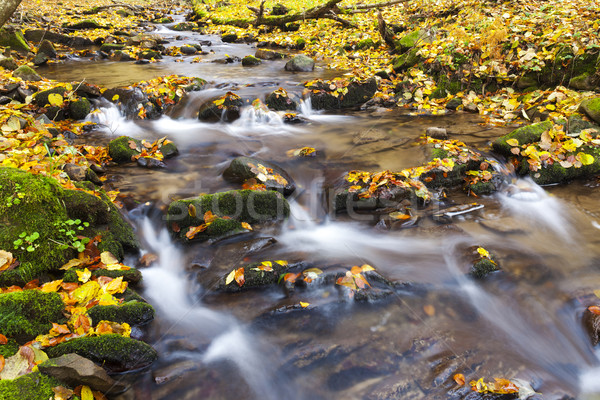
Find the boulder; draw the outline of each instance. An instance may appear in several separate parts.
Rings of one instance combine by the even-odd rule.
[[[28,66],[26,65],[22,65],[13,71],[13,77],[17,77],[22,79],[25,81],[39,81],[42,79],[40,75],[34,70]]]
[[[90,19],[86,19],[88,20],[84,20],[71,24],[65,24],[64,27],[65,28],[69,30],[83,30],[102,29],[103,27],[94,20]]]
[[[242,266],[243,270],[244,282],[241,286],[234,280],[227,283],[230,272],[224,275],[219,281],[217,286],[217,290],[227,292],[238,292],[244,290],[254,289],[272,285],[277,285],[281,274],[285,273],[290,267],[287,262],[277,261],[267,261],[248,264]]]
[[[105,43],[100,47],[99,51],[107,53],[109,53],[112,51],[123,50],[126,46],[122,44],[112,43]]]
[[[291,97],[285,89],[280,88],[272,92],[268,95],[265,100],[265,104],[270,108],[277,111],[281,111],[296,110],[298,107],[298,102]]]
[[[147,367],[153,363],[158,357],[156,351],[149,345],[141,341],[136,340],[116,334],[107,334],[94,337],[81,337],[67,341],[46,349],[48,356],[52,358],[56,358],[69,353],[74,353],[86,358],[102,366],[110,372],[114,373],[138,370]]]
[[[441,139],[443,140],[448,139],[448,134],[446,129],[437,127],[430,127],[426,129],[426,135],[431,137],[435,139]]]
[[[73,387],[81,385],[87,385],[93,390],[99,391],[106,394],[114,394],[122,392],[126,390],[127,386],[111,378],[102,367],[98,366],[88,359],[74,353],[69,353],[56,358],[49,359],[38,365],[39,372],[52,377]]]
[[[0,46],[5,47],[9,47],[13,50],[20,52],[27,52],[31,51],[29,46],[21,31],[15,30],[10,30],[2,28],[0,30]]]
[[[57,52],[53,45],[49,40],[45,39],[41,42],[41,43],[38,49],[37,54],[45,54],[48,58],[53,59],[57,57]]]
[[[257,49],[255,56],[257,58],[265,60],[271,60],[282,59],[286,57],[286,55],[282,53],[264,49]]]
[[[242,66],[256,66],[261,64],[262,63],[260,59],[254,56],[250,55],[243,57],[242,61]]]
[[[537,142],[541,139],[542,134],[553,127],[551,120],[542,122],[521,127],[495,140],[492,144],[493,150],[500,154],[507,156],[512,155],[511,150],[512,146],[507,143],[507,140],[516,139],[519,143],[521,145]]]
[[[313,59],[304,55],[295,55],[291,60],[286,63],[285,68],[286,71],[303,72],[310,72],[314,70],[315,63]]]
[[[32,61],[35,66],[39,66],[45,64],[49,59],[49,58],[46,54],[42,53],[39,53],[35,55]]]
[[[54,378],[37,372],[33,372],[11,380],[0,380],[0,398],[4,400],[26,400],[49,399],[54,398],[55,392],[54,394],[53,388],[61,385],[61,382]]]
[[[193,55],[198,53],[198,51],[196,48],[196,47],[189,45],[184,45],[179,48],[182,54],[189,55]]]
[[[0,172],[0,224],[4,227],[0,231],[0,249],[9,249],[20,263],[16,268],[0,273],[0,286],[22,285],[36,278],[44,277],[51,271],[56,270],[69,260],[77,256],[77,252],[71,243],[75,240],[66,234],[67,221],[73,221],[78,235],[90,238],[101,235],[100,249],[111,251],[117,258],[122,259],[125,250],[137,250],[139,246],[132,228],[124,219],[112,202],[100,191],[97,196],[82,191],[64,189],[53,179],[38,175],[34,175],[15,168],[1,167]],[[16,239],[20,239],[20,243],[14,244]]]
[[[226,34],[222,35],[221,40],[225,43],[231,43],[235,42],[238,38],[237,34],[233,33],[229,33],[231,34]]]
[[[95,325],[96,324],[103,320],[111,321],[121,323],[127,323],[130,325],[143,325],[151,322],[154,318],[154,308],[148,303],[137,301],[129,301],[119,305],[102,306],[98,305],[93,307],[88,310],[88,314]]]
[[[178,200],[170,204],[167,213],[167,226],[176,238],[186,242],[192,240],[215,240],[250,231],[248,224],[255,224],[282,220],[288,217],[290,212],[289,204],[279,192],[271,191],[239,190],[201,195],[195,198]],[[210,221],[205,220],[208,211],[217,218]],[[190,228],[197,228],[197,233],[190,238]]]
[[[276,3],[272,8],[271,15],[276,16],[286,15],[289,11],[289,8],[288,8],[284,5],[280,3]]]
[[[241,184],[249,180],[254,179],[259,184],[264,184],[267,190],[273,190],[281,192],[286,196],[290,195],[296,188],[293,179],[280,167],[272,163],[260,159],[242,156],[234,159],[223,173],[224,179],[230,182]]]
[[[317,89],[316,93],[314,90],[310,93],[312,108],[317,109],[332,110],[345,108],[356,107],[361,105],[373,97],[377,89],[377,83],[375,77],[365,81],[355,81],[350,83],[346,86],[347,92],[344,94],[331,94],[335,89],[331,89],[330,85],[325,82],[320,84],[310,88]]]
[[[2,55],[0,55],[0,67],[1,67],[7,70],[14,70],[18,68],[18,65],[14,59],[15,58],[10,57],[6,57]]]
[[[81,47],[90,46],[94,43],[88,38],[73,36],[66,35],[48,31],[44,29],[32,29],[25,31],[24,35],[27,40],[35,43],[39,43],[45,39],[53,43],[65,45],[71,47]]]
[[[144,147],[141,140],[127,136],[122,136],[109,142],[108,149],[109,155],[115,162],[120,163],[131,162],[133,156],[140,155]],[[165,140],[159,143],[158,148],[166,159],[172,157],[178,154],[178,150],[175,144],[169,140]]]
[[[232,122],[239,119],[241,110],[243,103],[242,99],[237,95],[229,91],[226,95],[219,98],[210,100],[199,108],[198,119],[204,122],[217,122],[221,121],[228,122]]]
[[[39,107],[46,107],[49,103],[49,96],[53,94],[58,94],[64,97],[67,90],[64,86],[58,86],[53,88],[38,92],[34,95],[33,102]]]
[[[180,22],[182,23],[178,23],[171,27],[171,30],[178,31],[191,31],[199,29],[197,23],[191,22]]]
[[[71,119],[77,120],[81,120],[85,119],[88,114],[90,113],[91,109],[91,104],[87,98],[84,97],[73,101],[69,102],[69,115]]]

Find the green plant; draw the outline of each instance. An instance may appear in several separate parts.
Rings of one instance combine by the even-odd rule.
[[[17,240],[13,241],[14,248],[15,250],[19,249],[28,251],[29,252],[33,252],[38,246],[39,248],[39,243],[34,243],[40,236],[38,232],[34,232],[29,235],[25,232],[22,232]]]
[[[6,200],[5,206],[8,208],[12,207],[13,205],[17,205],[21,203],[21,199],[26,196],[25,195],[24,193],[20,192],[21,188],[21,185],[17,183],[14,184],[14,189],[13,189],[15,193],[10,196]],[[1,186],[0,184],[0,191],[3,187],[2,184]]]
[[[82,231],[90,225],[88,222],[83,222],[79,219],[74,220],[70,219],[65,221],[61,221],[54,225],[57,227],[57,231],[63,235],[64,242],[59,242],[64,248],[73,247],[79,252],[85,251],[85,246],[90,240],[89,238],[82,236],[76,234],[81,231]]]

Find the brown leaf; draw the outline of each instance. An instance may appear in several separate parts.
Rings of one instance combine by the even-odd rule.
[[[431,317],[435,315],[435,307],[432,305],[425,305],[423,308],[426,315],[430,316]]]
[[[71,390],[65,387],[61,386],[57,386],[52,389],[55,395],[54,400],[66,400],[70,399],[73,395],[74,394],[73,390]]]
[[[137,149],[137,145],[133,140],[129,140],[128,142],[130,150],[131,149]]]
[[[594,314],[599,315],[600,315],[600,306],[593,305],[588,307],[588,310]]]
[[[193,204],[189,204],[188,207],[188,213],[190,217],[195,218],[196,216],[196,209],[194,205]]]
[[[155,254],[151,253],[147,253],[141,257],[138,262],[138,266],[147,267],[151,265],[153,263],[158,260],[158,256]]]

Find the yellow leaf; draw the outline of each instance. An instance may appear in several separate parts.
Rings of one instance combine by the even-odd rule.
[[[481,247],[478,247],[477,250],[481,257],[487,258],[489,259],[490,257],[490,253],[485,249]]]
[[[100,289],[100,285],[94,281],[88,281],[78,288],[74,290],[71,294],[71,298],[77,301],[79,304],[84,305],[94,298]]]
[[[112,101],[114,102],[118,100],[119,99],[119,95],[117,94],[116,94],[112,97]]]
[[[228,285],[232,282],[233,282],[235,275],[235,270],[232,270],[228,275],[226,278],[226,282],[225,280],[226,285]]]
[[[285,260],[276,260],[275,262],[282,266],[287,266],[288,264],[289,263]]]
[[[519,141],[516,139],[513,138],[511,139],[506,140],[506,143],[511,146],[515,147],[519,146]]]
[[[82,271],[76,271],[77,277],[78,275],[78,280],[84,283],[88,282],[91,277],[91,271],[90,271],[86,268]]]
[[[300,306],[303,308],[305,308],[309,306],[311,304],[307,302],[299,302]]]
[[[218,99],[213,102],[215,105],[219,106],[223,104],[225,100],[224,98],[220,98],[222,99]]]
[[[92,391],[90,387],[86,385],[84,385],[81,390],[81,400],[94,400],[94,397]]]
[[[57,93],[53,93],[49,95],[48,96],[48,101],[51,106],[62,106],[62,105],[64,101],[63,96]]]
[[[246,222],[242,222],[241,225],[243,228],[248,230],[252,231],[253,229],[250,224]]]
[[[49,293],[50,292],[56,292],[63,282],[63,280],[53,280],[55,281],[48,282],[42,285],[41,290],[43,292]]]
[[[127,286],[127,282],[123,282],[123,277],[121,276],[119,277],[114,279],[109,282],[109,283],[102,287],[102,290],[106,293],[113,294],[118,293],[122,293],[126,290]]]
[[[101,262],[106,265],[119,263],[116,257],[110,252],[108,251],[103,251],[100,256],[101,258]]]
[[[119,301],[113,296],[109,293],[105,293],[100,296],[99,301],[99,305],[102,306],[115,305],[119,305]]]
[[[272,267],[272,262],[268,261],[264,261],[263,260],[262,265],[269,267]]]
[[[2,250],[0,250],[0,271],[7,269],[13,262],[13,257],[12,253]]]
[[[370,271],[374,271],[376,269],[371,266],[367,264],[363,264],[361,268],[362,270],[362,272]]]
[[[584,165],[589,165],[593,163],[594,163],[595,160],[593,156],[589,154],[581,152],[577,154],[576,158]]]

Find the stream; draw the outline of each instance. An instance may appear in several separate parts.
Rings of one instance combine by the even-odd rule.
[[[600,285],[600,182],[586,181],[541,188],[528,179],[516,179],[503,192],[474,199],[463,193],[452,193],[449,200],[455,204],[476,202],[485,206],[479,211],[453,217],[451,223],[441,224],[431,218],[432,210],[424,210],[412,228],[388,229],[368,215],[334,215],[327,210],[328,185],[350,170],[398,170],[427,162],[427,153],[413,142],[430,126],[446,127],[451,137],[483,150],[491,139],[509,132],[510,128],[482,126],[480,116],[467,114],[415,118],[398,111],[349,111],[334,115],[315,112],[305,103],[299,111],[308,123],[285,125],[277,114],[257,115],[249,105],[240,119],[232,123],[200,123],[195,116],[202,101],[233,89],[244,98],[261,98],[279,87],[300,94],[302,81],[342,75],[318,65],[314,73],[290,73],[283,70],[285,61],[266,61],[254,68],[209,62],[227,55],[243,57],[256,51],[252,45],[222,43],[217,36],[172,31],[165,25],[155,30],[174,46],[208,40],[212,42],[201,62],[191,63],[193,56],[184,56],[181,63],[170,57],[150,65],[74,59],[39,70],[47,78],[68,81],[85,78],[87,82],[112,87],[170,74],[202,77],[209,82],[208,88],[188,95],[172,114],[155,121],[128,121],[114,107],[104,105],[92,118],[102,126],[83,140],[104,144],[121,134],[153,140],[166,135],[178,145],[180,156],[166,161],[166,169],[144,169],[132,164],[110,168],[108,179],[133,205],[128,216],[134,223],[145,250],[158,255],[159,261],[143,271],[143,295],[158,311],[143,338],[159,351],[159,359],[148,372],[121,378],[133,385],[125,398],[133,399],[462,399],[470,395],[469,379],[516,378],[528,382],[547,399],[600,399],[600,372],[598,358],[581,323],[581,315]],[[162,210],[173,199],[237,188],[222,180],[221,173],[239,154],[274,161],[291,174],[299,189],[290,198],[291,216],[284,226],[274,227],[213,244],[178,245],[167,234]],[[336,272],[368,263],[389,280],[405,284],[392,295],[379,301],[362,303],[351,299],[332,285],[313,285],[287,292],[281,286],[232,294],[214,291],[217,279],[245,262],[282,259]],[[483,246],[498,255],[503,271],[482,280],[472,280],[463,254],[472,246]],[[290,159],[285,151],[305,146],[317,148],[317,158]],[[363,143],[354,139],[383,132],[390,139]],[[452,378],[455,373],[464,373],[468,384],[459,387]],[[307,308],[293,307],[301,302],[311,303]],[[184,17],[175,15],[175,24]]]

